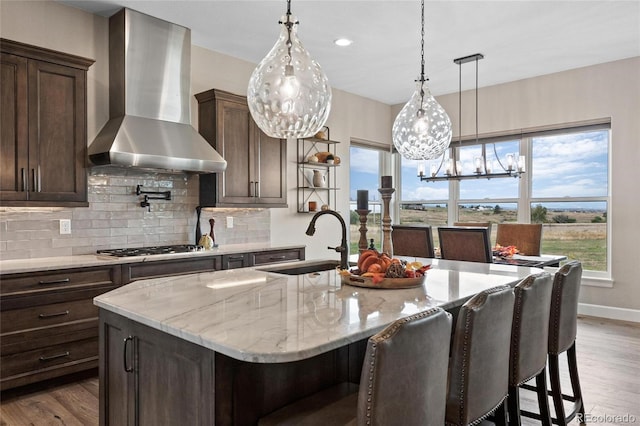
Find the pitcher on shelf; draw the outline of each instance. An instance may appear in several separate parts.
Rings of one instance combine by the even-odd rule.
[[[318,170],[314,169],[313,172],[313,180],[312,182],[314,187],[323,188],[327,186],[326,176],[326,172],[322,172]]]

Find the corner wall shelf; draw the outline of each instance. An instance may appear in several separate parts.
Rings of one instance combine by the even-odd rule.
[[[297,140],[297,213],[314,213],[321,210],[322,206],[335,210],[337,198],[337,169],[340,165],[339,160],[335,154],[335,145],[341,142],[331,140],[329,136],[329,127],[323,127],[328,139],[314,137]],[[309,211],[309,202],[316,202],[316,211]],[[314,185],[314,175],[318,181],[324,181],[324,185]],[[327,162],[327,156],[330,160],[333,155],[333,161],[338,162],[333,164]],[[309,157],[315,157],[318,161],[309,161]]]

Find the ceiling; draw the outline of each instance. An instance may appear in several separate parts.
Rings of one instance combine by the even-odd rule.
[[[473,63],[464,64],[461,69],[452,61],[456,58],[482,52],[486,57],[478,63],[479,87],[487,86],[640,55],[640,1],[595,0],[547,1],[532,0],[526,1],[427,1],[425,5],[425,68],[433,95],[457,92],[461,70],[463,90],[475,87],[475,67]],[[420,1],[308,0],[293,0],[291,6],[292,13],[300,20],[299,37],[309,52],[322,66],[332,87],[389,104],[405,103],[414,89],[414,81],[420,73]],[[58,0],[63,3],[108,17],[122,6],[191,28],[193,44],[255,63],[259,62],[272,47],[279,34],[278,20],[286,11],[286,0],[234,1],[173,0]],[[354,41],[350,47],[339,48],[332,42],[339,37],[347,37]]]

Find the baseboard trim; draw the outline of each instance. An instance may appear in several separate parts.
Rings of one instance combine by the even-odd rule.
[[[640,323],[640,310],[631,309],[589,304],[580,303],[578,306],[578,314],[583,315],[625,321]]]

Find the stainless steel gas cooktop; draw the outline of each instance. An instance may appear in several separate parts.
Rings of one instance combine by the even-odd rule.
[[[126,248],[114,249],[98,250],[97,253],[100,254],[118,257],[143,256],[161,254],[182,253],[202,251],[204,250],[203,246],[187,244],[188,245],[179,245],[157,246],[148,247]]]

